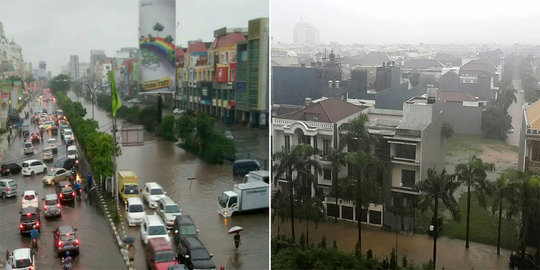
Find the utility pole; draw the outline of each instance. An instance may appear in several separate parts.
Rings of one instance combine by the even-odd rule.
[[[113,145],[113,174],[114,172],[113,179],[113,191],[116,191],[113,194],[116,203],[117,213],[119,214],[118,190],[117,167],[116,157],[117,155],[117,139],[116,134],[117,130],[116,121],[116,116],[113,116],[112,125]]]

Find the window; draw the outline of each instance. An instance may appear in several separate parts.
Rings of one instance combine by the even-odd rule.
[[[332,170],[330,169],[323,169],[323,176],[324,180],[330,180],[331,182],[332,178]]]
[[[311,137],[309,136],[304,136],[304,143],[308,145],[312,144],[311,143]]]
[[[286,150],[290,150],[290,136],[288,135],[283,136],[286,138],[284,138],[285,140],[285,148]]]
[[[316,152],[318,150],[317,141],[317,136],[315,136],[317,135],[313,136],[313,147]]]
[[[411,170],[401,170],[401,180],[403,187],[412,188],[414,187],[415,183],[415,171]]]
[[[396,157],[401,158],[415,160],[416,158],[416,145],[409,145],[401,144],[397,144],[396,147]]]
[[[330,153],[330,148],[331,140],[329,140],[323,139],[323,156],[326,156],[330,154],[329,151]]]

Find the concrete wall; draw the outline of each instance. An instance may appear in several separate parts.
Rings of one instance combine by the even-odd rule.
[[[430,168],[435,168],[439,173],[444,167],[444,157],[445,153],[444,148],[444,143],[441,135],[442,119],[443,119],[441,111],[442,107],[440,102],[436,102],[438,103],[432,104],[433,108],[432,113],[432,120],[430,124],[422,131],[422,144],[421,177],[421,181],[426,179],[427,175],[427,170]]]
[[[526,143],[525,136],[527,130],[526,129],[526,122],[528,122],[526,118],[526,111],[523,111],[522,116],[522,124],[520,130],[520,139],[519,143],[518,160],[518,170],[522,170],[522,172],[525,168],[525,163],[524,165],[525,157],[525,148],[526,150],[525,143]]]
[[[446,102],[441,104],[443,111],[443,122],[448,122],[452,127],[455,134],[474,135],[481,135],[482,113],[483,107],[475,107],[463,106],[462,103],[454,102]]]
[[[408,84],[404,82],[400,87],[396,88],[390,88],[377,92],[375,98],[375,108],[380,109],[403,110],[403,102],[404,102],[415,96],[418,96],[426,93],[426,89],[419,86],[408,89]]]

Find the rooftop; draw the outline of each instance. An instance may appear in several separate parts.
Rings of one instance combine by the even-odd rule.
[[[461,102],[466,101],[473,102],[478,100],[478,98],[467,93],[463,91],[447,91],[439,90],[438,93],[438,97],[442,100],[448,102]]]
[[[344,101],[340,99],[330,98],[310,105],[305,108],[289,114],[283,115],[280,118],[295,120],[308,121],[312,121],[330,123],[336,123],[354,114],[362,111],[368,107],[354,105],[348,102]]]
[[[530,125],[530,128],[540,130],[540,100],[538,100],[527,108],[525,111],[526,111],[527,119],[528,123],[526,124]]]
[[[212,48],[216,49],[243,41],[246,41],[244,34],[239,32],[234,32],[236,33],[231,33],[217,38],[212,45]]]

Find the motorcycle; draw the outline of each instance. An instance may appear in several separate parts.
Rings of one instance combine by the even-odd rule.
[[[66,260],[66,257],[62,257],[62,262],[63,270],[71,270],[72,268],[72,260]]]
[[[79,189],[78,189],[76,193],[77,197],[77,199],[80,203],[81,199],[82,193],[82,188],[81,188]]]
[[[38,247],[38,242],[36,238],[32,239],[31,242],[32,248],[37,249]]]

